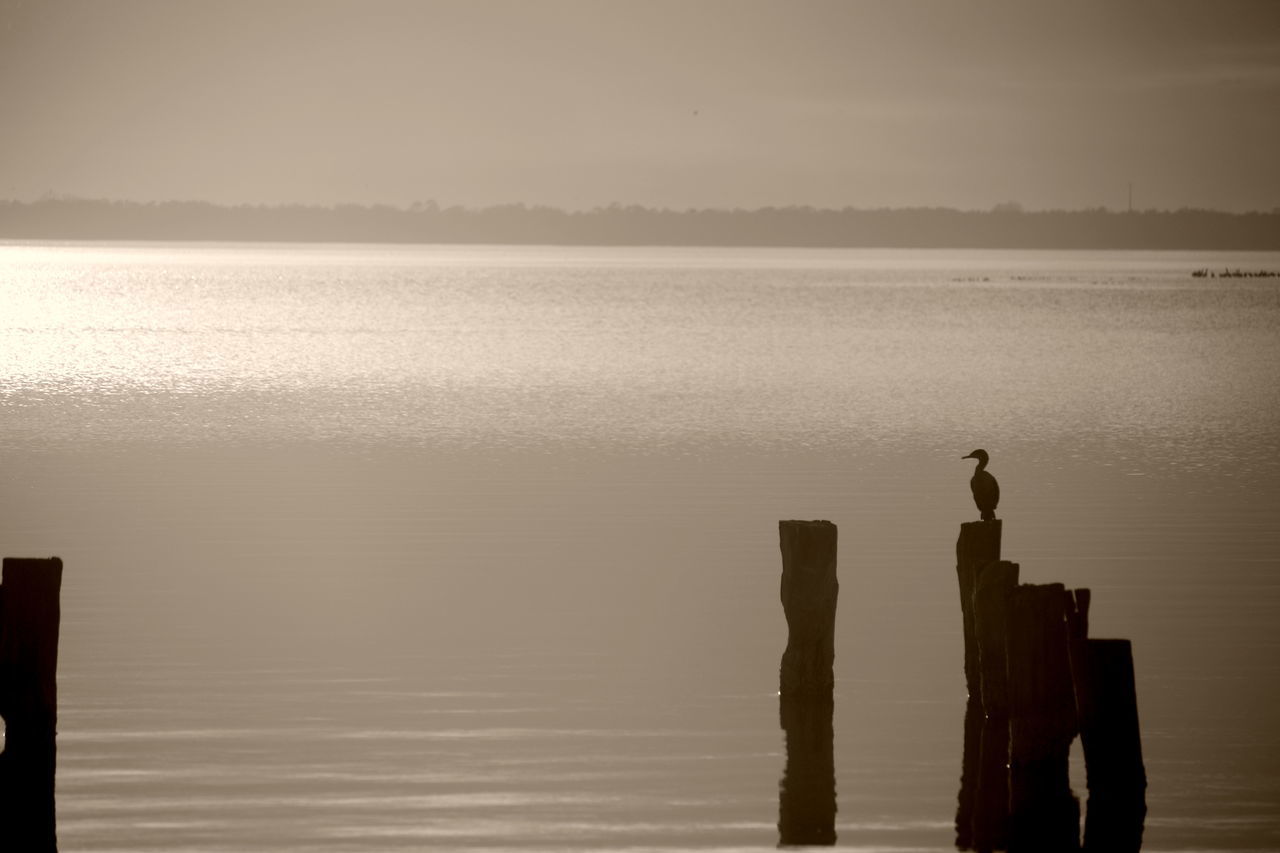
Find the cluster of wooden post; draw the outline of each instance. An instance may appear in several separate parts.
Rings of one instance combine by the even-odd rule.
[[[56,850],[54,788],[56,761],[57,686],[56,681],[60,613],[61,559],[4,559],[0,590],[0,714],[5,724],[4,749],[0,756],[0,849],[49,853]]]
[[[781,846],[804,845],[833,845],[837,839],[835,828],[836,800],[833,748],[834,635],[838,585],[836,571],[837,527],[829,521],[780,521],[779,529],[782,558],[781,599],[788,627],[788,641],[780,666],[780,722],[785,734],[786,764],[781,782],[778,826]]]
[[[1062,584],[1019,584],[1019,564],[1000,560],[1001,520],[963,523],[956,550],[965,643],[965,674],[969,694],[957,836],[961,850],[1079,850],[1079,806],[1069,787],[1069,749],[1077,732],[1082,738],[1089,794],[1083,849],[1136,852],[1141,846],[1146,781],[1141,752],[1130,642],[1087,638],[1089,589],[1066,590]],[[788,627],[788,641],[780,666],[780,720],[786,735],[787,762],[780,788],[779,830],[782,844],[834,844],[836,808],[833,751],[834,628],[839,585],[836,572],[837,528],[830,521],[780,521],[779,528],[783,567],[780,594]],[[57,666],[62,561],[55,559],[4,559],[0,588],[0,713],[5,725],[4,751],[0,755],[0,849],[56,853],[54,778],[56,766]]]
[[[957,845],[965,850],[1080,850],[1079,805],[1069,785],[1069,752],[1077,732],[1082,736],[1089,792],[1085,830],[1085,850],[1138,851],[1145,812],[1145,774],[1142,762],[1131,651],[1129,641],[1088,639],[1089,589],[1068,590],[1061,584],[1019,584],[1019,565],[1000,559],[1001,520],[963,523],[957,545],[957,565],[965,640],[965,672],[969,695],[962,785],[957,820]]]

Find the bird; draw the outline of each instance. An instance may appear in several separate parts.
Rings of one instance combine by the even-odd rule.
[[[970,481],[971,489],[975,503],[980,512],[980,518],[985,521],[995,519],[995,509],[999,500],[999,486],[995,477],[989,472],[985,470],[989,460],[989,454],[983,449],[978,449],[961,458],[966,459],[972,458],[977,460],[977,465]]]

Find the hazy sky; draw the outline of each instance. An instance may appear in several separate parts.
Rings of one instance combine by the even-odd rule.
[[[1124,207],[1130,180],[1136,206],[1271,210],[1280,199],[1280,2],[821,2],[730,0],[478,0],[397,2],[316,0],[83,0],[0,0],[0,198],[34,199],[46,193],[148,200],[201,199],[222,202],[538,203],[577,208],[617,202],[673,207],[942,205],[976,209],[1015,199],[1030,208]]]

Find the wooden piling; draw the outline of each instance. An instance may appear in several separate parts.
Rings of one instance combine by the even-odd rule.
[[[61,559],[4,559],[0,593],[0,714],[5,724],[5,744],[0,759],[0,848],[45,853],[56,850],[54,783],[56,764],[57,683],[56,678],[60,613]]]
[[[956,546],[957,572],[961,604],[964,638],[964,669],[969,696],[975,698],[980,697],[980,683],[978,645],[976,640],[973,611],[973,597],[979,572],[986,564],[1000,559],[1002,524],[1000,519],[962,523]]]
[[[957,813],[957,845],[958,849],[989,850],[1003,848],[1008,808],[1008,763],[1009,739],[1005,655],[1008,596],[1017,582],[1018,565],[1000,562],[1001,520],[962,523],[956,546],[957,567],[964,635],[964,667],[968,697],[966,708],[962,780]]]
[[[978,694],[986,716],[1009,720],[1008,692],[1008,622],[1011,596],[1018,585],[1019,564],[1007,561],[992,561],[980,568],[976,574],[972,603],[975,643],[978,655]]]
[[[974,811],[973,834],[976,850],[1004,849],[1007,842],[1009,803],[1010,722],[1008,673],[1008,622],[1012,595],[1017,586],[1019,566],[1015,563],[1000,560],[986,563],[977,573],[973,598],[974,633],[978,652],[979,690],[978,705],[982,712],[977,771],[977,794]]]
[[[1077,645],[1072,663],[1089,795],[1084,833],[1085,850],[1128,852],[1140,850],[1146,809],[1145,800],[1146,778],[1142,755],[1131,644],[1124,639],[1091,639]]]
[[[1077,730],[1069,651],[1069,638],[1066,618],[1068,594],[1061,583],[1047,584],[1021,584],[1012,591],[1008,616],[1008,689],[1011,716],[1038,737],[1028,742],[1041,751],[1051,740],[1056,746],[1069,745]]]
[[[783,564],[780,595],[788,627],[788,642],[780,665],[780,692],[783,697],[802,697],[812,700],[831,701],[833,697],[834,628],[839,585],[836,571],[837,527],[829,521],[790,521],[779,521],[780,546]]]
[[[1079,849],[1079,805],[1070,788],[1068,764],[1071,744],[1077,727],[1071,671],[1067,617],[1069,595],[1062,584],[1019,585],[1010,596],[1007,645],[1010,747],[1009,850],[1051,851]]]

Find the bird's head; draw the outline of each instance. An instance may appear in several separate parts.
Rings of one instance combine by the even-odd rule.
[[[983,449],[976,449],[966,456],[960,457],[963,459],[976,459],[981,466],[985,466],[989,460],[988,452]]]

